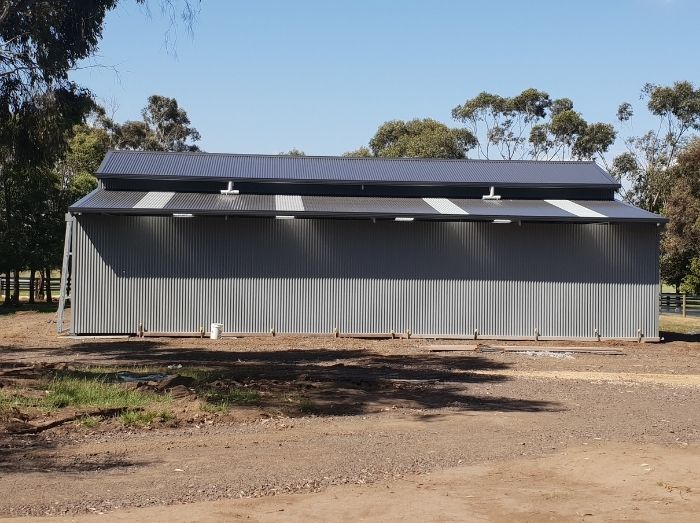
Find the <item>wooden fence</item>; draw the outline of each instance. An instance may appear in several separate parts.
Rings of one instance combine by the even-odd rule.
[[[659,308],[661,313],[672,314],[680,314],[684,316],[700,316],[700,295],[692,295],[669,293],[661,293],[659,299]]]
[[[30,283],[30,278],[19,278],[19,286],[20,294],[25,295],[29,293]],[[54,277],[51,281],[51,287],[52,295],[57,297],[60,290],[60,277]],[[0,281],[0,295],[4,295],[5,291],[5,280],[3,277]],[[10,285],[10,290],[12,291],[14,287],[14,283],[11,278]],[[38,289],[39,278],[37,278],[36,288]]]

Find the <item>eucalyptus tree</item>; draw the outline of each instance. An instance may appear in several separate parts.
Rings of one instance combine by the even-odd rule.
[[[366,158],[373,157],[372,152],[367,146],[362,146],[357,149],[345,152],[341,155],[344,157]]]
[[[626,182],[628,188],[624,196],[626,200],[650,211],[658,212],[662,211],[675,182],[675,172],[672,168],[678,159],[678,155],[689,142],[695,132],[700,130],[700,91],[689,81],[679,81],[670,86],[661,86],[647,83],[642,89],[640,99],[645,101],[647,110],[656,120],[654,128],[641,135],[632,135],[624,140],[627,151],[614,158],[612,166],[613,173]],[[633,120],[634,108],[630,103],[624,103],[619,106],[617,117],[623,126],[629,126]]]
[[[689,293],[700,293],[700,139],[694,139],[678,155],[675,163],[669,170],[674,183],[668,194],[663,211],[669,221],[662,238],[661,272],[663,280]]]
[[[148,97],[147,105],[142,109],[142,120],[128,121],[120,124],[103,117],[103,125],[112,135],[115,148],[122,149],[183,152],[184,151],[199,151],[199,147],[194,142],[199,141],[201,136],[197,129],[191,126],[191,122],[185,109],[180,107],[176,99],[154,94]]]
[[[83,60],[94,54],[101,39],[106,14],[117,6],[119,0],[0,0],[0,210],[0,267],[8,284],[11,270],[15,271],[15,279],[30,257],[27,250],[29,231],[36,230],[50,202],[35,200],[39,197],[34,194],[34,204],[23,208],[19,203],[28,193],[28,183],[37,184],[43,188],[52,187],[54,183],[52,166],[65,151],[67,130],[84,118],[92,106],[90,93],[69,80],[69,73]],[[160,0],[159,4],[174,24],[179,8],[184,19],[191,21],[196,12],[194,0]],[[135,0],[140,4],[147,5],[147,0]],[[28,215],[27,208],[38,214]],[[10,300],[9,285],[6,300]]]
[[[605,154],[615,140],[616,134],[613,126],[605,123],[588,123],[579,112],[575,111],[573,102],[569,98],[553,99],[544,91],[530,88],[511,98],[484,91],[452,109],[452,118],[465,124],[467,129],[476,139],[476,146],[479,157],[485,158],[516,159],[599,159],[605,164]]]
[[[369,143],[372,155],[382,157],[464,158],[468,150],[472,149],[477,144],[474,136],[467,129],[453,129],[442,123],[432,119],[414,119],[409,121],[397,120],[388,121],[381,125]],[[367,156],[369,151],[361,149],[352,154]]]

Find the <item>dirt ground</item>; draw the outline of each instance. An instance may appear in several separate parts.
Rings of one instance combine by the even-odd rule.
[[[22,312],[0,316],[0,369],[43,368],[186,366],[226,372],[229,380],[267,390],[278,398],[304,397],[314,410],[287,408],[275,402],[233,408],[226,416],[195,410],[187,397],[172,404],[178,416],[174,424],[155,423],[141,428],[125,427],[107,419],[95,428],[68,423],[34,435],[0,433],[0,517],[51,516],[50,521],[132,520],[153,521],[247,520],[252,521],[405,520],[472,521],[691,521],[700,513],[700,338],[691,328],[686,334],[665,334],[665,344],[611,343],[599,344],[518,342],[535,347],[604,347],[621,349],[623,355],[455,351],[431,352],[431,346],[466,342],[276,337],[213,340],[149,338],[141,339],[73,339],[54,335],[50,313]]]

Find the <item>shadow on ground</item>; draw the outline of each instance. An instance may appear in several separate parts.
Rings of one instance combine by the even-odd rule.
[[[700,332],[696,333],[685,333],[666,331],[660,331],[659,336],[666,342],[674,342],[674,341],[690,343],[696,343],[700,344]]]
[[[125,455],[117,455],[113,453],[77,456],[73,457],[57,457],[55,451],[58,446],[57,440],[46,435],[28,436],[4,435],[0,434],[0,474],[17,473],[49,473],[78,474],[86,472],[105,471],[113,469],[124,469],[150,464],[144,460],[130,459]]]
[[[44,313],[56,312],[57,308],[57,303],[51,303],[39,302],[33,303],[23,302],[19,305],[13,304],[0,304],[0,316],[10,315],[23,312],[46,312]]]
[[[453,354],[427,353],[384,355],[361,349],[301,349],[295,348],[253,351],[215,350],[205,348],[175,347],[152,340],[130,340],[105,343],[77,343],[68,348],[71,352],[109,361],[114,365],[154,367],[181,366],[208,371],[198,386],[243,387],[262,392],[261,406],[277,409],[284,415],[314,414],[325,415],[354,415],[394,408],[432,409],[450,407],[468,410],[536,411],[551,411],[562,410],[558,403],[515,398],[504,398],[476,395],[470,389],[474,385],[507,380],[505,376],[478,374],[471,371],[505,369],[508,365],[474,354]]]
[[[63,360],[71,363],[36,363],[0,362],[0,385],[4,378],[9,388],[12,379],[29,383],[65,376],[117,382],[119,374],[126,369],[145,374],[156,372],[186,376],[193,380],[190,384],[200,401],[208,397],[231,398],[235,421],[235,409],[254,409],[262,415],[302,416],[359,415],[397,409],[418,409],[414,414],[427,423],[438,419],[442,413],[437,409],[449,408],[450,413],[476,411],[557,412],[565,409],[557,402],[496,396],[484,388],[509,379],[496,373],[509,366],[477,354],[425,353],[386,355],[363,349],[318,349],[280,348],[251,351],[174,346],[157,340],[102,340],[94,342],[82,342],[51,350],[54,362]],[[39,436],[0,436],[0,473],[17,472],[80,472],[137,466],[141,464],[118,456],[98,456],[77,461],[57,457],[53,449],[55,441],[45,433]],[[241,392],[256,392],[253,401]],[[496,371],[489,375],[472,372],[478,370]],[[280,347],[291,342],[280,340]],[[244,403],[235,403],[242,396]]]

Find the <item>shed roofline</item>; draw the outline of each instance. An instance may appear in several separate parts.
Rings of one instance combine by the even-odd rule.
[[[191,151],[158,151],[109,149],[106,154],[105,158],[113,153],[127,152],[131,154],[157,154],[191,156],[215,156],[259,158],[292,158],[296,160],[321,159],[334,159],[346,161],[403,161],[454,162],[512,163],[559,164],[594,164],[601,168],[594,160],[553,160],[511,159],[440,158],[418,157],[362,157],[327,155],[303,155],[244,153],[234,153]],[[104,159],[97,172],[103,167]]]
[[[223,180],[268,183],[343,185],[449,186],[546,187],[579,187],[619,189],[621,184],[593,160],[512,160],[409,158],[313,156],[189,152],[109,150],[95,173],[98,178],[129,178],[138,179],[198,181]]]
[[[581,188],[616,189],[621,188],[621,184],[617,183],[585,183],[579,182],[563,183],[546,183],[524,182],[520,183],[512,182],[502,183],[486,181],[472,182],[454,182],[448,181],[434,182],[422,181],[418,182],[406,181],[360,180],[327,179],[315,178],[306,179],[245,177],[232,176],[230,181],[239,182],[250,182],[266,184],[305,185],[353,185],[434,187],[474,187],[519,188],[526,187],[549,188]],[[229,179],[225,176],[209,176],[155,175],[132,174],[126,173],[102,173],[98,172],[95,176],[99,179],[107,179],[111,178],[168,181],[193,181],[226,183]]]

